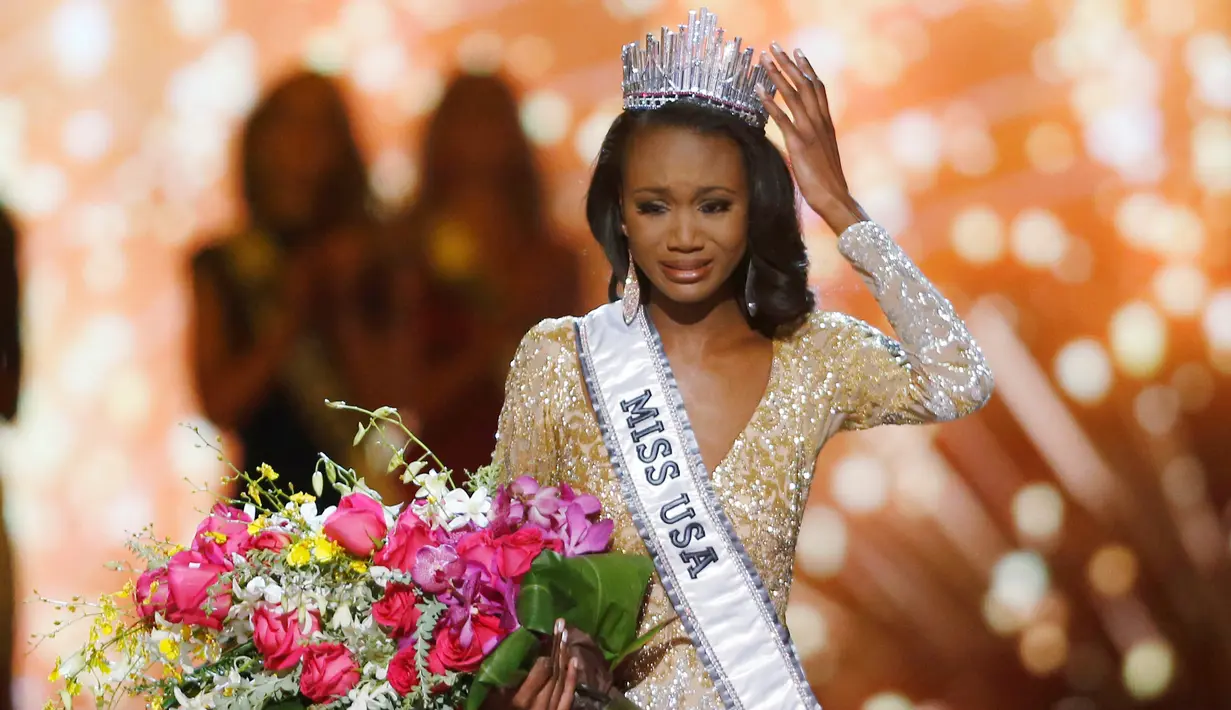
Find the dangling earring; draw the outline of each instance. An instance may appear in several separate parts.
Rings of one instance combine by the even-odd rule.
[[[626,325],[631,325],[636,318],[640,305],[640,286],[636,271],[636,267],[630,250],[628,272],[625,280],[622,298],[623,316]]]
[[[750,258],[747,270],[744,296],[748,310],[750,316],[755,317],[758,309],[755,292],[755,273],[753,264]]]

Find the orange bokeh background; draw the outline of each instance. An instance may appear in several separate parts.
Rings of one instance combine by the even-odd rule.
[[[1003,396],[983,415],[945,430],[889,430],[844,438],[827,452],[801,545],[800,575],[790,621],[815,683],[835,707],[898,710],[922,683],[900,638],[929,637],[939,652],[997,648],[1025,678],[1055,678],[1071,667],[1081,631],[1055,608],[1100,594],[1097,582],[1066,588],[1058,571],[1041,590],[1031,582],[1058,549],[1084,565],[1117,540],[1146,577],[1154,551],[1139,546],[1161,527],[1202,580],[1228,574],[1225,473],[1231,453],[1207,427],[1223,413],[1231,362],[1231,17],[1222,0],[772,0],[711,0],[725,27],[760,49],[771,40],[804,48],[828,85],[852,190],[967,313],[997,372]],[[125,534],[148,523],[178,539],[196,527],[195,501],[183,479],[211,481],[220,465],[181,424],[201,422],[185,367],[188,255],[235,222],[234,131],[266,83],[304,64],[344,79],[378,194],[392,210],[415,191],[419,127],[454,67],[504,71],[520,86],[524,124],[539,148],[562,237],[584,254],[587,301],[596,304],[605,296],[606,264],[586,233],[581,207],[589,163],[619,104],[619,46],[684,17],[688,5],[672,0],[281,0],[260,3],[235,0],[29,0],[0,5],[0,192],[21,221],[26,371],[19,421],[2,435],[6,518],[20,553],[20,588],[58,597],[119,587],[102,563],[123,556]],[[1116,644],[1109,684],[1138,699],[1130,658],[1141,643],[1154,643],[1144,677],[1171,663],[1156,697],[1185,679],[1185,649],[1155,624],[1147,597],[1143,625],[1096,614]],[[814,277],[825,305],[875,319],[875,310],[815,216],[805,217]],[[1137,472],[1163,493],[1177,460],[1192,508],[1166,508],[1129,522],[1109,491]],[[48,669],[66,645],[58,639],[21,659],[23,707],[36,707]],[[994,697],[994,680],[955,674],[949,700]],[[48,630],[52,616],[34,604],[23,608],[22,631]],[[948,603],[930,594],[936,574],[962,580]],[[1089,530],[1053,523],[1058,509],[1100,523]],[[998,563],[1019,573],[998,599]],[[1001,628],[1007,606],[1023,599],[1020,618]]]

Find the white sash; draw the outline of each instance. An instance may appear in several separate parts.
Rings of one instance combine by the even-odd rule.
[[[619,303],[602,306],[583,318],[577,325],[578,348],[584,375],[613,465],[621,481],[626,501],[670,599],[727,709],[732,710],[819,710],[785,626],[781,624],[763,584],[712,489],[679,392],[656,330],[642,311],[631,326],[625,324]]]

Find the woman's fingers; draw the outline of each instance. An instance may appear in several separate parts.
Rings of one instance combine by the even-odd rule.
[[[778,90],[778,94],[782,96],[790,115],[792,127],[803,137],[808,139],[812,134],[812,121],[796,87],[789,81],[778,66],[768,54],[762,53],[761,61],[770,79]],[[775,118],[781,127],[782,125],[781,119]]]
[[[537,707],[536,699],[545,688],[549,688],[548,684],[551,679],[551,666],[546,658],[540,657],[533,665],[531,671],[514,696],[511,701],[512,707],[516,709]]]
[[[812,79],[813,89],[821,115],[825,120],[827,129],[832,131],[832,121],[826,88],[808,59],[801,49],[795,49],[795,56],[803,72]]]
[[[563,681],[561,683],[561,693],[552,710],[570,710],[572,706],[577,687],[578,667],[578,661],[574,658],[568,661],[567,668]]]
[[[778,125],[784,136],[797,135],[798,131],[790,117],[782,107],[775,102],[759,85],[755,90],[773,121]]]
[[[557,643],[557,648],[553,658],[556,666],[553,675],[553,687],[551,695],[548,701],[547,708],[554,709],[559,707],[563,699],[567,701],[564,707],[571,705],[572,695],[575,690],[575,671],[572,671],[574,691],[569,691],[566,697],[565,692],[571,667],[570,661],[571,657],[567,647],[567,640],[568,632],[566,628],[561,631]]]
[[[822,124],[820,120],[823,115],[815,87],[819,82],[815,73],[801,69],[805,59],[800,50],[796,50],[795,56],[799,64],[776,43],[772,43],[771,49],[780,71],[790,78],[797,96],[798,102],[802,108],[809,124],[819,128]],[[803,116],[795,115],[797,124],[804,120]]]

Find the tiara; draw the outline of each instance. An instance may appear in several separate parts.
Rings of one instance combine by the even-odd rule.
[[[718,27],[717,15],[704,8],[688,12],[688,23],[673,31],[664,26],[659,39],[648,33],[644,45],[634,42],[622,47],[624,110],[650,110],[677,101],[689,101],[710,105],[734,114],[757,129],[765,126],[768,114],[754,88],[761,85],[772,99],[776,90],[764,67],[754,61],[754,50],[750,47],[741,50],[741,37],[724,42],[724,30]]]

